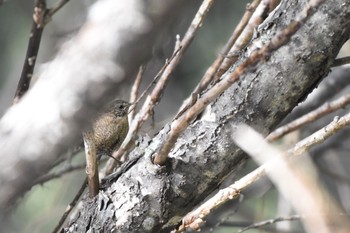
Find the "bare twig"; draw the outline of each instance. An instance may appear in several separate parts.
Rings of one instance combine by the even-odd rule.
[[[300,215],[292,215],[290,216],[280,217],[263,221],[256,223],[250,225],[239,230],[237,233],[241,233],[250,229],[258,228],[269,225],[279,222],[284,221],[293,221],[303,219],[304,217]]]
[[[148,118],[152,112],[154,108],[158,103],[167,83],[168,79],[182,59],[183,55],[189,46],[193,39],[196,33],[201,26],[214,0],[204,0],[191,23],[183,38],[180,43],[180,45],[176,45],[178,48],[177,53],[174,52],[175,56],[171,61],[162,74],[157,84],[151,93],[146,100],[143,106],[131,124],[129,132],[120,149],[129,147],[133,143],[133,139],[137,132],[143,124]],[[111,160],[107,163],[106,170],[106,174],[112,171],[116,163]],[[120,155],[123,154],[116,152]]]
[[[137,106],[137,102],[136,102],[138,94],[141,81],[145,70],[145,66],[143,65],[141,66],[140,67],[138,73],[136,77],[133,85],[131,91],[130,97],[130,101],[129,102],[133,104],[132,108],[129,112],[128,116],[129,118],[129,122],[131,122],[134,117],[135,113],[135,109]]]
[[[336,59],[335,59],[332,65],[332,67],[335,67],[345,65],[350,63],[350,57],[344,57]]]
[[[158,79],[159,79],[166,68],[171,62],[177,54],[181,48],[179,48],[173,52],[172,56],[168,59],[166,59],[165,63],[161,68],[153,79],[146,88],[137,99],[135,102],[137,104],[145,95],[151,88],[152,87],[157,83]],[[135,106],[134,108],[135,104],[129,111],[134,110]]]
[[[186,111],[197,99],[197,95],[201,93],[209,84],[213,79],[213,78],[223,61],[241,33],[246,26],[253,13],[261,0],[253,0],[252,3],[247,5],[246,10],[242,18],[224,47],[211,66],[209,67],[199,83],[195,88],[191,95],[185,100],[183,105],[175,118],[176,119]]]
[[[178,233],[183,232],[187,229],[200,230],[200,224],[204,222],[204,218],[210,214],[210,212],[217,208],[228,201],[238,197],[243,189],[249,186],[259,180],[266,175],[266,165],[261,166],[226,188],[219,190],[217,194],[212,197],[193,211],[189,213],[183,218],[182,223],[176,230],[172,231],[172,233]]]
[[[59,229],[60,230],[66,219],[72,210],[73,210],[77,203],[84,191],[86,187],[87,183],[87,178],[85,178],[85,179],[83,182],[81,187],[80,188],[72,201],[67,207],[64,213],[55,227],[52,232],[53,233],[58,233]]]
[[[295,145],[295,147],[288,153],[292,153],[294,155],[300,155],[306,152],[313,146],[317,144],[319,144],[323,142],[331,136],[342,129],[350,125],[350,113],[347,114],[340,118],[339,117],[335,117],[333,121],[329,124],[321,129],[317,131],[310,136],[304,139]]]
[[[267,138],[268,141],[274,141],[279,139],[285,135],[299,128],[324,116],[339,109],[344,107],[350,103],[350,94],[347,94],[331,102],[323,104],[323,105],[318,108],[299,118],[294,120],[291,122],[273,131]]]
[[[99,190],[99,185],[98,168],[96,154],[96,150],[94,138],[94,135],[92,131],[88,131],[83,133],[84,142],[86,159],[86,171],[88,179],[89,195],[90,199],[94,197],[98,194]]]
[[[49,9],[48,14],[49,17],[51,17],[59,10],[67,3],[71,0],[59,0],[53,7]]]
[[[85,166],[86,168],[86,163],[81,163],[83,164],[74,165],[70,165],[66,166],[62,169],[58,171],[47,174],[44,175],[38,178],[33,184],[33,186],[38,184],[42,184],[51,180],[54,179],[58,178],[67,173],[78,170],[83,169]]]
[[[310,1],[299,15],[296,20],[291,22],[286,28],[273,37],[269,43],[260,49],[255,50],[248,58],[233,71],[229,73],[220,81],[204,94],[181,118],[173,122],[171,126],[171,130],[168,134],[167,137],[157,153],[154,156],[154,163],[161,165],[165,164],[168,154],[179,136],[187,127],[196,116],[203,111],[206,106],[235,82],[239,79],[241,75],[249,70],[249,68],[253,67],[259,63],[264,58],[268,57],[273,52],[288,42],[290,38],[303,24],[314,11],[313,11],[323,0],[315,1]]]
[[[228,69],[233,63],[237,61],[240,53],[247,45],[251,39],[255,28],[257,28],[263,21],[268,15],[268,13],[273,9],[269,8],[274,4],[270,4],[270,0],[263,0],[259,5],[249,20],[248,24],[246,26],[233,46],[230,50],[227,57],[225,58],[217,72],[215,77],[214,80],[218,80]]]
[[[81,147],[80,145],[71,149],[64,155],[60,157],[51,165],[51,169],[57,166],[63,162],[67,161],[72,160],[73,156],[74,157],[83,151],[83,141]]]

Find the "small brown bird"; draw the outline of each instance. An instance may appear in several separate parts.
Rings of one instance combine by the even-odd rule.
[[[116,100],[112,102],[110,107],[100,116],[97,119],[93,124],[93,132],[96,149],[96,153],[97,157],[104,155],[111,157],[111,154],[117,149],[118,149],[124,140],[128,132],[129,127],[128,120],[128,110],[130,105],[128,102],[121,100]]]

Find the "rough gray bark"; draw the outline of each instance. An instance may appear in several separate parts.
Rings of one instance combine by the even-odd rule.
[[[281,124],[285,124],[315,109],[324,103],[324,102],[329,101],[335,96],[342,92],[344,88],[348,87],[350,83],[350,79],[347,78],[350,71],[350,66],[344,66],[337,68],[333,68],[331,73],[327,77],[327,79],[323,80],[320,86],[311,93],[308,97],[306,101],[294,108],[292,112],[285,118]]]
[[[107,102],[113,98],[120,89],[120,85],[132,77],[142,63],[150,56],[154,42],[162,30],[170,26],[174,19],[186,7],[182,7],[185,1],[171,0],[153,0],[149,1],[137,0],[131,0],[123,2],[111,0],[102,0],[97,2],[91,10],[87,21],[76,37],[64,45],[58,55],[46,68],[40,76],[39,80],[18,104],[9,109],[0,122],[0,146],[1,150],[0,173],[0,219],[5,209],[11,209],[14,201],[28,190],[39,176],[48,172],[55,160],[69,148],[81,139],[81,133],[88,123]]]
[[[270,59],[261,63],[253,70],[241,77],[241,81],[235,84],[214,102],[201,119],[195,121],[183,134],[178,140],[170,155],[170,159],[166,167],[160,167],[152,164],[150,158],[170,128],[166,126],[148,145],[142,144],[132,152],[133,156],[143,155],[144,156],[105,191],[101,191],[94,203],[85,202],[78,218],[70,226],[74,232],[85,232],[89,230],[104,232],[167,232],[175,226],[184,214],[188,212],[216,188],[230,174],[238,171],[247,158],[232,142],[231,136],[236,124],[246,123],[258,129],[261,133],[266,134],[284,118],[317,84],[330,70],[330,65],[344,42],[348,39],[350,22],[350,2],[343,0],[327,0],[297,33],[292,38],[287,45],[272,53]],[[277,31],[289,24],[303,8],[306,1],[289,0],[283,1],[280,6],[264,23],[258,30],[258,35],[254,43],[266,43]]]

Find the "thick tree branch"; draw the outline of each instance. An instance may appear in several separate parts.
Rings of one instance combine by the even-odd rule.
[[[292,38],[288,44],[275,51],[266,61],[243,75],[240,82],[234,84],[219,97],[215,101],[207,110],[203,117],[195,121],[181,134],[169,155],[170,158],[164,167],[152,164],[151,157],[163,141],[171,127],[167,126],[148,144],[139,146],[131,153],[131,157],[143,154],[142,158],[126,172],[108,189],[98,196],[96,203],[90,204],[85,201],[79,217],[75,222],[77,232],[96,229],[104,231],[127,232],[168,232],[176,225],[183,215],[189,211],[215,189],[230,174],[238,171],[247,158],[231,141],[232,129],[231,124],[246,123],[252,125],[266,135],[274,127],[306,96],[329,71],[329,67],[343,43],[347,40],[349,33],[350,4],[343,0],[327,0],[320,8]],[[279,31],[295,19],[294,17],[305,7],[305,1],[285,0],[281,4],[263,24],[256,33],[260,36],[253,41],[254,45],[264,44]],[[88,226],[84,219],[92,219]]]

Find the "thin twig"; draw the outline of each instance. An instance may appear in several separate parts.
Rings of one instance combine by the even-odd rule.
[[[244,30],[240,35],[236,42],[232,47],[229,52],[227,57],[225,58],[217,72],[214,81],[219,79],[228,69],[231,65],[237,61],[241,52],[247,45],[250,41],[252,37],[254,31],[264,20],[268,15],[268,13],[272,10],[271,7],[274,4],[270,4],[270,0],[263,0],[259,5],[251,17],[247,25],[244,29]]]
[[[150,89],[150,88],[156,84],[158,80],[161,76],[166,68],[177,55],[181,48],[182,47],[176,47],[175,45],[175,49],[170,59],[166,59],[165,63],[161,68],[153,79],[142,93],[137,99],[138,100],[131,101],[130,99],[130,104],[131,102],[132,106],[129,110],[129,115],[135,109],[137,104],[144,96]],[[144,72],[144,71],[145,70],[141,71]],[[133,95],[132,92],[131,95]],[[139,71],[140,73],[140,70]],[[136,80],[135,81],[136,83]]]
[[[330,66],[335,67],[345,65],[350,63],[350,57],[344,57],[336,59],[335,59],[332,65]]]
[[[328,125],[323,128],[312,134],[312,137],[308,137],[296,144],[292,151],[288,152],[294,155],[300,155],[306,152],[313,146],[317,144],[320,144],[340,130],[350,125],[350,113],[349,113],[340,118],[339,117],[335,117],[333,121]]]
[[[171,232],[174,233],[178,233],[183,232],[187,229],[199,230],[201,225],[204,221],[203,219],[211,213],[215,209],[219,207],[228,201],[238,197],[243,190],[259,180],[261,177],[265,177],[266,175],[265,169],[266,165],[263,165],[243,177],[242,178],[226,188],[219,190],[215,195],[191,212],[186,215],[182,220],[182,224],[176,229]]]
[[[176,50],[175,51],[169,59],[166,59],[165,63],[161,68],[153,79],[146,88],[137,99],[135,102],[136,103],[138,103],[145,95],[150,89],[152,87],[157,83],[158,79],[159,79],[166,68],[171,62],[177,54],[181,48],[180,48]]]
[[[67,207],[64,213],[55,227],[52,232],[52,233],[56,233],[60,230],[66,219],[71,212],[73,210],[77,203],[84,191],[86,187],[87,183],[87,178],[84,180],[81,187],[80,188],[72,201]]]
[[[197,115],[203,111],[205,107],[234,83],[246,72],[252,67],[256,66],[263,59],[268,57],[271,53],[287,43],[291,37],[303,24],[312,13],[314,13],[314,10],[323,0],[317,1],[310,1],[296,19],[290,23],[287,27],[275,35],[268,44],[261,48],[256,50],[243,62],[233,71],[229,73],[209,90],[189,109],[186,112],[181,118],[172,123],[170,132],[158,151],[153,157],[156,164],[160,165],[164,165],[167,159],[169,153],[177,139]]]
[[[279,139],[285,135],[307,124],[308,123],[312,122],[328,114],[346,106],[346,105],[350,104],[350,94],[347,94],[333,101],[324,104],[318,108],[289,123],[285,125],[280,127],[272,132],[267,138],[268,141],[274,141]]]
[[[305,217],[301,216],[302,215],[290,215],[292,216],[278,217],[276,218],[263,221],[252,224],[239,230],[237,233],[241,233],[250,229],[258,228],[273,224],[278,222],[285,221],[292,221],[299,220]]]
[[[71,161],[73,158],[82,152],[84,148],[83,147],[83,141],[81,147],[80,145],[71,149],[65,154],[60,157],[52,164],[51,169],[66,161],[67,162]]]
[[[196,14],[184,36],[180,44],[175,46],[179,49],[174,48],[177,53],[174,52],[175,56],[169,63],[169,64],[165,69],[156,85],[151,93],[145,101],[144,105],[136,116],[134,120],[131,125],[128,135],[124,141],[121,147],[120,151],[124,148],[128,148],[133,142],[135,136],[142,125],[148,119],[154,108],[159,102],[166,85],[168,81],[170,76],[173,72],[180,62],[185,52],[188,48],[194,37],[196,33],[201,26],[214,0],[204,0]],[[115,162],[111,160],[107,163],[106,170],[106,174],[112,171],[115,166]],[[116,152],[119,156],[124,153]]]
[[[241,20],[235,29],[227,42],[220,53],[210,67],[209,67],[199,83],[195,88],[191,95],[185,100],[183,105],[175,118],[176,119],[186,111],[189,107],[193,105],[197,98],[198,94],[208,87],[209,83],[213,80],[214,76],[218,70],[223,61],[241,33],[246,26],[253,13],[261,0],[253,0],[253,2],[247,5],[246,10]]]
[[[33,184],[33,186],[38,184],[42,184],[51,180],[54,179],[58,178],[67,173],[78,170],[83,169],[86,165],[86,163],[81,163],[83,164],[65,166],[64,168],[58,171],[47,174],[46,174],[42,176],[37,179],[36,180]]]
[[[129,122],[131,122],[134,117],[135,113],[135,110],[137,106],[137,102],[136,102],[139,91],[140,84],[145,70],[145,66],[143,65],[141,66],[140,67],[138,73],[136,77],[133,85],[131,90],[130,99],[129,103],[133,103],[133,107],[132,108],[129,112],[128,116],[129,118]]]
[[[67,3],[71,0],[61,0],[57,2],[56,3],[53,7],[49,9],[48,14],[49,17],[51,17],[59,10]]]

